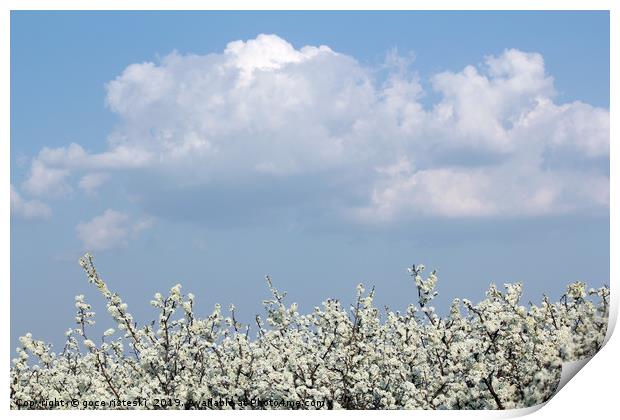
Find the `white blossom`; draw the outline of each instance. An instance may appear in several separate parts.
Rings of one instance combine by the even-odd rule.
[[[79,262],[105,300],[106,308],[117,327],[107,329],[99,346],[89,337],[95,314],[82,294],[75,297],[76,326],[65,332],[65,347],[58,353],[28,333],[21,337],[10,371],[11,408],[26,408],[18,401],[54,399],[92,401],[149,397],[149,403],[135,408],[153,409],[153,398],[183,401],[163,408],[186,408],[185,402],[229,399],[263,401],[310,401],[314,404],[299,408],[368,409],[506,409],[532,406],[550,399],[558,385],[562,363],[590,356],[600,348],[606,333],[609,310],[609,287],[587,288],[584,282],[569,283],[566,293],[553,303],[545,296],[540,304],[521,305],[522,283],[506,284],[502,290],[491,284],[485,298],[476,304],[466,299],[453,299],[448,316],[440,317],[433,306],[438,280],[435,270],[425,278],[422,264],[408,269],[413,280],[412,303],[403,311],[380,310],[374,306],[374,287],[368,293],[362,284],[357,286],[353,304],[349,306],[330,298],[307,314],[299,314],[297,303],[285,304],[286,293],[276,290],[271,277],[265,277],[271,297],[264,301],[265,316],[256,315],[254,326],[238,322],[232,303],[227,317],[218,303],[207,318],[199,318],[194,311],[195,295],[183,295],[179,284],[171,288],[168,296],[157,293],[151,303],[160,313],[155,321],[139,327],[119,295],[112,293],[97,272],[88,253]],[[233,408],[260,408],[250,405]]]

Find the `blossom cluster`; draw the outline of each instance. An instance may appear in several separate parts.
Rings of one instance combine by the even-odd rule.
[[[133,408],[161,408],[161,401],[178,401],[168,408],[198,408],[197,401],[304,401],[312,404],[282,404],[279,408],[370,409],[507,409],[531,406],[549,400],[558,385],[562,363],[594,355],[605,339],[609,309],[609,287],[590,289],[582,282],[571,283],[557,303],[545,297],[540,304],[521,305],[522,284],[505,284],[503,290],[491,284],[484,299],[476,304],[466,299],[454,299],[447,316],[439,316],[432,305],[438,279],[435,270],[424,279],[422,264],[409,268],[417,294],[417,302],[403,311],[379,310],[373,303],[375,292],[358,285],[354,303],[348,308],[338,300],[328,299],[308,314],[299,314],[297,304],[285,303],[286,294],[277,290],[270,277],[265,277],[272,297],[264,302],[265,314],[250,325],[238,322],[232,304],[227,313],[217,304],[209,317],[201,319],[194,314],[195,295],[182,293],[180,284],[172,287],[166,297],[158,292],[150,303],[160,314],[153,322],[139,327],[119,295],[110,291],[95,268],[91,254],[79,260],[88,277],[106,300],[107,310],[116,324],[97,341],[90,333],[95,314],[82,295],[75,297],[76,325],[67,331],[63,351],[54,353],[51,346],[27,334],[22,337],[10,370],[11,408],[31,408],[22,401],[80,400],[85,402],[132,400],[147,401]],[[224,404],[215,408],[257,408],[250,405]],[[84,403],[74,408],[91,408],[97,405]]]

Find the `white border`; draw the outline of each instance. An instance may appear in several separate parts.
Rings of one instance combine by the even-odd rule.
[[[0,28],[1,92],[5,92],[0,107],[0,126],[3,134],[0,149],[1,164],[0,177],[0,190],[4,198],[0,205],[0,212],[4,235],[0,243],[0,275],[3,280],[4,291],[2,295],[4,332],[1,337],[3,358],[1,378],[9,379],[9,362],[13,345],[9,343],[10,291],[10,203],[9,195],[10,173],[9,169],[10,155],[10,76],[9,72],[10,48],[10,10],[17,10],[351,10],[351,4],[356,6],[355,10],[610,10],[610,56],[611,166],[611,215],[618,212],[618,193],[613,189],[618,183],[618,171],[615,166],[618,162],[618,110],[620,105],[617,92],[617,79],[620,72],[619,61],[620,47],[618,43],[620,9],[613,0],[565,0],[561,2],[554,0],[504,0],[500,1],[482,0],[420,0],[416,1],[380,0],[298,0],[294,2],[278,0],[253,1],[249,0],[234,0],[215,2],[198,2],[194,0],[150,0],[91,0],[87,2],[75,0],[5,0],[1,5]],[[617,279],[618,263],[613,256],[618,255],[619,226],[616,218],[611,217],[610,267],[611,307],[610,325],[607,344],[579,374],[579,379],[570,381],[546,406],[530,415],[534,418],[558,417],[564,419],[589,417],[594,418],[609,418],[618,406],[616,382],[619,377],[618,360],[620,345],[617,336],[608,339],[616,323],[618,308]],[[511,417],[527,414],[533,410],[515,410],[504,413],[491,411],[465,412],[461,411],[439,412],[424,411],[378,412],[380,416],[388,415],[403,418],[413,416],[427,418],[486,418]],[[12,416],[38,416],[41,412],[19,412],[9,410],[9,393],[7,387],[3,396],[5,409]],[[44,414],[54,417],[65,416],[81,419],[84,413],[74,411],[65,413],[55,411]],[[145,416],[170,416],[150,411],[141,414],[136,412],[124,412],[118,415]],[[93,417],[110,416],[110,411],[101,411],[88,413]],[[340,411],[337,416],[352,417],[360,413]],[[268,416],[290,416],[290,412],[270,412]],[[241,414],[219,413],[222,417],[230,415],[260,415],[255,412]],[[314,413],[305,413],[300,415],[318,416],[324,414]],[[373,415],[369,411],[363,415]]]

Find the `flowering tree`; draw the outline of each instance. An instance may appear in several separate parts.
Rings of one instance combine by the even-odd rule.
[[[417,302],[403,312],[381,311],[373,305],[374,289],[368,292],[359,284],[354,305],[346,309],[338,300],[326,300],[310,314],[298,314],[296,303],[285,304],[285,293],[280,293],[267,276],[271,299],[264,301],[265,317],[257,316],[252,326],[239,323],[232,305],[225,316],[219,304],[206,319],[194,316],[195,295],[182,293],[180,284],[173,287],[167,296],[157,293],[150,304],[159,310],[159,319],[139,328],[119,295],[111,292],[94,267],[92,256],[87,253],[79,262],[105,299],[108,311],[118,328],[106,330],[99,342],[88,332],[95,315],[82,295],[75,297],[76,327],[67,330],[65,348],[58,354],[42,341],[34,340],[30,333],[23,336],[10,372],[11,408],[169,408],[192,409],[208,408],[443,409],[505,409],[525,407],[546,401],[555,392],[563,363],[592,355],[600,348],[606,333],[609,304],[609,288],[587,289],[585,283],[571,283],[559,301],[551,303],[545,295],[541,305],[521,305],[522,285],[506,284],[503,291],[492,284],[481,303],[455,299],[446,318],[437,315],[431,303],[438,292],[436,271],[424,278],[422,264],[409,269],[417,291]]]

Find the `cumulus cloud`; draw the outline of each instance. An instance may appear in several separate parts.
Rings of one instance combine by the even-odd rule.
[[[41,201],[24,199],[15,188],[11,184],[10,189],[10,194],[11,214],[17,217],[25,219],[45,219],[51,217],[51,210],[49,206]]]
[[[277,36],[262,35],[247,42],[236,41],[229,44],[223,54],[212,54],[204,56],[182,56],[174,53],[164,58],[160,64],[149,63],[133,64],[107,86],[107,104],[125,122],[113,136],[152,153],[161,165],[180,171],[201,167],[203,178],[263,172],[286,175],[335,167],[354,157],[346,152],[359,148],[359,153],[369,147],[368,138],[354,133],[356,121],[365,119],[372,110],[376,95],[370,76],[353,58],[338,54],[326,47],[305,47],[298,50]]]
[[[67,147],[51,148],[44,147],[32,161],[27,179],[22,183],[22,187],[32,194],[39,196],[61,196],[73,191],[66,179],[75,171],[117,170],[143,168],[147,166],[152,157],[146,151],[122,144],[116,145],[110,142],[111,150],[100,153],[89,153],[80,144],[72,143]],[[104,174],[87,174],[80,180],[80,187],[87,191],[97,187],[105,180]]]
[[[447,135],[451,135],[455,140],[473,147],[486,148],[499,152],[509,151],[515,147],[514,140],[510,134],[510,127],[521,114],[533,108],[538,98],[549,97],[553,92],[553,80],[545,74],[542,56],[508,49],[500,57],[488,56],[485,61],[486,67],[480,70],[470,65],[459,73],[447,72],[439,73],[432,78],[432,85],[441,94],[443,99],[436,107],[432,117],[439,123]]]
[[[69,192],[71,188],[65,179],[70,175],[70,171],[66,168],[50,167],[36,159],[32,162],[28,179],[22,183],[22,188],[34,196],[56,196],[63,195]]]
[[[259,180],[267,196],[288,195],[302,198],[285,206],[302,212],[312,196],[313,211],[366,223],[386,223],[414,219],[418,214],[442,217],[517,217],[605,209],[608,205],[609,178],[605,165],[598,164],[609,157],[609,111],[580,102],[556,103],[553,77],[547,73],[541,54],[508,49],[498,55],[484,57],[483,64],[435,74],[429,82],[440,98],[429,107],[420,102],[424,92],[411,57],[401,58],[391,51],[386,61],[373,69],[324,45],[297,48],[276,35],[261,35],[251,40],[230,42],[222,53],[199,55],[173,53],[156,62],[133,63],[107,85],[106,104],[121,120],[109,137],[107,151],[91,154],[78,144],[56,149],[44,149],[33,159],[31,173],[22,187],[33,194],[68,191],[68,173],[86,173],[80,182],[82,189],[96,188],[99,180],[94,173],[132,170],[147,173],[149,178],[167,180],[178,190],[192,191],[190,201],[178,202],[176,208],[192,206],[191,199],[218,201],[211,194],[215,186],[226,189],[226,197],[258,197],[252,192]],[[150,195],[143,203],[162,202],[157,182],[150,182]],[[296,180],[287,190],[282,188],[284,178]],[[262,203],[243,202],[250,209]],[[276,207],[284,200],[274,199],[270,205]],[[389,73],[378,77],[378,69]]]
[[[377,224],[396,220],[401,221],[411,220],[417,216],[468,217],[500,216],[504,217],[535,216],[554,214],[565,214],[584,209],[595,210],[609,205],[609,181],[607,177],[595,174],[583,175],[529,170],[508,164],[481,168],[449,168],[427,169],[415,171],[409,168],[396,172],[389,169],[384,171],[387,175],[374,187],[370,203],[355,209],[353,213],[360,221]]]
[[[109,179],[109,174],[103,173],[88,173],[81,178],[79,182],[79,187],[88,193],[92,193]]]
[[[136,237],[140,232],[152,225],[152,219],[138,220],[132,220],[131,217],[124,213],[109,209],[102,214],[87,222],[81,223],[76,226],[77,236],[82,241],[84,249],[93,251],[104,250],[126,246],[129,240]]]

